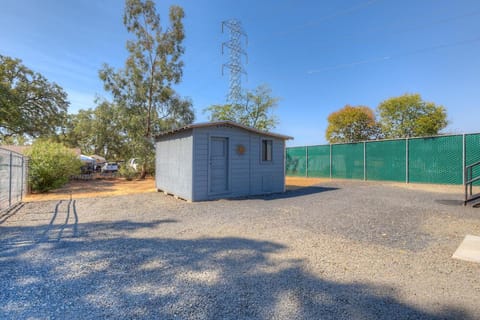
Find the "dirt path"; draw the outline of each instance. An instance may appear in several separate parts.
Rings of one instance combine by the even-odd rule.
[[[153,178],[149,178],[144,180],[137,180],[129,181],[119,178],[106,178],[83,181],[72,181],[63,187],[59,189],[46,193],[40,194],[33,194],[27,195],[24,199],[25,202],[30,202],[52,200],[60,200],[70,198],[70,194],[74,199],[100,197],[105,197],[132,194],[146,193],[155,191],[155,182]]]

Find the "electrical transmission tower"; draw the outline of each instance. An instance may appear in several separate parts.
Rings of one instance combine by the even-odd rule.
[[[246,63],[248,63],[248,57],[246,51],[243,50],[241,41],[242,35],[245,39],[245,46],[248,42],[247,34],[243,30],[240,21],[234,19],[222,21],[222,33],[224,33],[225,28],[229,33],[229,40],[222,43],[222,56],[224,53],[224,46],[229,50],[229,62],[222,65],[222,76],[224,73],[224,68],[228,68],[230,71],[230,77],[229,92],[227,96],[227,101],[233,104],[238,104],[241,102],[242,94],[241,78],[242,74],[247,75],[242,63],[242,55],[245,56]]]

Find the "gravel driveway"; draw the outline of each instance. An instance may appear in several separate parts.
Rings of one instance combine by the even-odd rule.
[[[0,218],[0,319],[7,319],[247,319],[478,319],[480,314],[480,265],[452,259],[451,256],[466,234],[480,235],[480,209],[460,206],[461,194],[421,192],[379,183],[334,181],[277,195],[247,199],[189,203],[158,193],[150,193],[106,198],[68,199],[24,204],[17,212]]]

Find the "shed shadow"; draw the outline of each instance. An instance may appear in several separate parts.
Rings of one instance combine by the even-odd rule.
[[[282,193],[278,193],[268,194],[258,197],[264,200],[270,200],[285,199],[306,196],[331,191],[339,190],[339,188],[333,187],[309,186],[306,187],[302,186],[287,186],[287,190]]]

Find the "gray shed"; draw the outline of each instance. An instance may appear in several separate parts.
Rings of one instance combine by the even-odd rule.
[[[274,193],[285,191],[285,140],[294,138],[288,136],[265,132],[229,121],[214,122],[195,124],[162,133],[156,137],[156,187],[158,191],[162,191],[190,201],[197,201]]]

